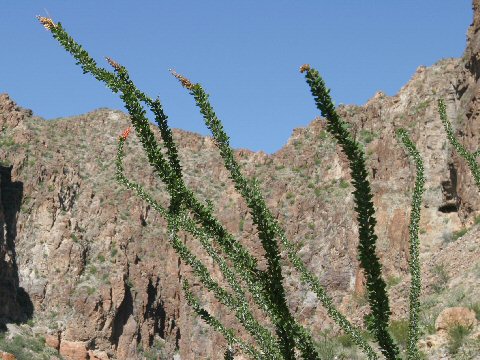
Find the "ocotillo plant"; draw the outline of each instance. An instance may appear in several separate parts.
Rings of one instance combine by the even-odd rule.
[[[267,270],[260,270],[255,259],[243,245],[231,235],[213,215],[212,202],[201,203],[184,182],[176,145],[159,99],[152,100],[137,88],[130,79],[126,69],[111,59],[106,60],[115,69],[113,73],[98,67],[86,51],[70,37],[61,25],[48,18],[38,17],[40,21],[68,52],[72,54],[85,73],[90,73],[97,79],[104,82],[115,93],[120,92],[133,125],[147,155],[149,163],[166,186],[171,199],[168,209],[162,206],[147,193],[142,186],[127,179],[123,170],[124,145],[131,130],[127,129],[119,138],[116,164],[118,181],[147,202],[167,220],[170,243],[183,261],[191,267],[194,273],[219,302],[231,310],[244,328],[255,339],[255,344],[248,343],[202,307],[199,300],[192,292],[187,280],[182,281],[186,299],[196,313],[224,336],[229,346],[225,353],[225,359],[232,359],[234,346],[254,359],[320,359],[311,332],[298,323],[287,306],[281,264],[280,245],[286,250],[290,262],[300,274],[302,282],[310,286],[330,316],[339,326],[365,353],[369,359],[376,359],[380,356],[360,333],[360,329],[354,326],[336,309],[315,275],[306,267],[297,254],[294,245],[286,238],[285,233],[267,207],[256,180],[245,179],[229,145],[229,139],[214,111],[203,88],[173,71],[171,72],[192,95],[210,131],[238,192],[242,195],[250,209],[267,261]],[[299,68],[304,74],[317,106],[327,123],[327,131],[335,138],[348,159],[351,172],[359,231],[358,258],[365,273],[367,296],[371,312],[366,320],[367,329],[375,338],[383,355],[388,359],[400,359],[399,348],[388,331],[390,308],[381,266],[376,254],[375,213],[365,163],[365,156],[362,146],[350,135],[346,123],[337,115],[328,90],[318,72],[307,64]],[[408,359],[417,359],[419,355],[417,347],[420,282],[418,227],[424,182],[422,159],[404,129],[397,129],[397,135],[415,162],[417,174],[413,196],[410,226],[410,258],[409,263],[411,275],[410,312],[407,352]],[[210,276],[207,268],[177,236],[180,229],[198,238],[203,247],[219,267],[230,288],[224,288]],[[439,111],[450,141],[468,163],[480,188],[480,172],[475,160],[478,152],[470,154],[454,139],[445,111],[445,105],[439,100]],[[151,130],[141,102],[146,104],[155,116],[166,151],[165,157]],[[256,304],[269,318],[274,328],[274,334],[253,316],[246,295],[247,289]]]

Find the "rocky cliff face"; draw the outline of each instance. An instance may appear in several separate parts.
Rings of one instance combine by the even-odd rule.
[[[0,98],[0,158],[2,165],[0,220],[4,230],[0,239],[0,316],[18,322],[33,317],[33,332],[46,336],[47,343],[67,358],[96,359],[141,359],[151,347],[160,358],[220,359],[226,342],[193,314],[183,297],[180,279],[188,277],[210,311],[235,328],[235,319],[206,293],[168,244],[165,221],[147,205],[116,183],[113,172],[117,138],[129,124],[128,113],[99,109],[83,115],[46,121],[18,106],[4,93]],[[397,95],[391,97],[379,92],[363,106],[340,106],[338,111],[365,147],[377,214],[378,250],[390,288],[393,317],[398,320],[408,317],[408,265],[409,247],[408,228],[415,169],[393,133],[397,127],[406,127],[424,159],[427,180],[420,225],[424,302],[431,301],[438,290],[438,261],[442,261],[450,280],[443,296],[429,308],[439,310],[449,305],[447,294],[463,284],[459,279],[470,273],[469,291],[462,301],[478,297],[478,264],[479,246],[477,226],[455,242],[456,232],[473,225],[480,210],[480,196],[469,170],[449,144],[437,111],[437,99],[445,98],[449,118],[460,140],[470,150],[477,150],[480,123],[477,79],[480,75],[479,55],[480,1],[474,0],[474,21],[469,30],[467,48],[462,59],[444,59],[429,67],[421,66]],[[295,129],[287,144],[272,156],[241,149],[235,153],[247,176],[257,177],[270,208],[284,226],[288,237],[298,245],[299,253],[309,268],[317,274],[339,307],[358,325],[368,310],[361,298],[365,287],[357,259],[358,232],[347,160],[326,131],[324,120],[318,117],[305,128]],[[261,260],[262,251],[245,202],[235,190],[216,148],[210,138],[174,129],[186,182],[202,200],[212,199],[219,220]],[[316,334],[332,324],[313,293],[301,284],[298,276],[286,261],[284,270],[289,304],[297,319]],[[168,204],[168,195],[151,170],[137,138],[134,134],[127,142],[126,174],[145,186],[162,204]],[[213,276],[221,280],[219,271],[202,251],[199,242],[184,233],[184,241],[210,266]]]

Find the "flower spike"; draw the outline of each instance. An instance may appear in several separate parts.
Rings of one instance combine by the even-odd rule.
[[[116,62],[112,59],[108,57],[105,57],[105,58],[110,65],[116,70],[117,70],[117,71],[121,69],[121,65]]]
[[[179,80],[184,87],[190,90],[193,88],[194,84],[192,84],[190,80],[180,74],[176,73],[175,70],[171,69],[168,70],[172,73],[173,77],[174,76]]]
[[[131,130],[131,127],[128,127],[122,134],[119,138],[125,140],[126,140]]]
[[[310,66],[309,64],[305,64],[300,67],[300,72],[302,73],[306,71],[309,71],[310,70]]]
[[[44,17],[38,15],[36,16],[45,28],[50,31],[51,29],[56,27],[56,25],[53,21],[52,19]]]

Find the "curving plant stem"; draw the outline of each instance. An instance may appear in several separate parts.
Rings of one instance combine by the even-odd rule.
[[[417,343],[419,337],[418,320],[420,308],[420,299],[421,283],[418,234],[419,228],[421,200],[424,189],[424,185],[425,181],[423,163],[419,153],[413,143],[409,138],[406,129],[397,129],[397,135],[415,162],[417,174],[415,184],[412,202],[411,220],[409,225],[410,247],[410,258],[409,262],[411,277],[411,285],[409,299],[409,324],[407,344],[407,360],[414,360],[419,358]]]

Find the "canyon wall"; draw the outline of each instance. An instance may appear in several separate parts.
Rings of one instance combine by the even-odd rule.
[[[0,124],[2,128],[0,155],[2,163],[0,222],[3,228],[0,246],[0,317],[17,323],[32,318],[34,331],[45,335],[48,343],[67,357],[74,353],[85,359],[119,358],[128,359],[141,358],[142,351],[155,346],[165,358],[190,359],[219,359],[225,348],[225,341],[192,312],[182,295],[181,280],[187,277],[207,309],[235,328],[239,328],[234,318],[205,291],[169,245],[165,221],[146,204],[116,182],[114,162],[118,137],[129,124],[128,113],[102,108],[82,115],[45,121],[19,106],[5,93],[0,98]],[[437,110],[437,99],[445,99],[448,116],[459,139],[470,150],[477,149],[480,123],[478,99],[480,1],[474,0],[474,21],[468,32],[467,47],[461,59],[443,59],[429,67],[419,66],[408,83],[393,97],[379,91],[364,106],[342,105],[337,111],[350,125],[356,137],[365,147],[377,218],[378,252],[387,278],[401,278],[391,303],[394,319],[405,318],[408,310],[408,293],[397,291],[407,289],[409,246],[408,229],[415,168],[395,136],[397,127],[407,128],[425,163],[426,180],[420,227],[421,250],[425,268],[423,295],[431,293],[434,280],[431,259],[440,254],[448,259],[444,240],[454,232],[473,225],[480,209],[479,194],[469,170],[449,144]],[[235,155],[247,176],[257,178],[268,205],[285,229],[288,238],[297,244],[300,255],[310,269],[316,273],[337,305],[355,323],[360,325],[368,307],[357,299],[364,294],[364,281],[357,259],[358,230],[347,159],[336,143],[325,131],[325,120],[317,117],[307,127],[295,129],[287,144],[273,155],[237,148]],[[229,231],[251,250],[263,267],[262,249],[245,202],[235,190],[212,139],[174,128],[185,180],[201,200],[212,199],[217,217]],[[312,292],[302,284],[292,267],[285,261],[285,284],[290,307],[298,320],[316,334],[332,323]],[[161,204],[168,205],[169,195],[151,169],[137,137],[133,133],[126,143],[126,175],[143,185]],[[219,270],[190,235],[181,233],[183,239],[209,267],[213,276],[222,282]],[[451,268],[452,278],[463,274]],[[159,140],[158,128],[151,125]]]

